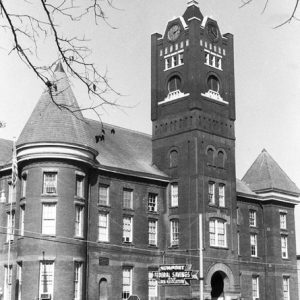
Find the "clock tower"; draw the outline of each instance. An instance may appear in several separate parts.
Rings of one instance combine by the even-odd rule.
[[[191,288],[169,288],[167,293],[191,298],[199,296],[201,288],[205,299],[223,299],[224,295],[237,300],[240,292],[238,260],[236,205],[235,142],[234,124],[235,112],[234,68],[233,39],[232,34],[222,34],[217,22],[213,18],[203,16],[196,0],[190,0],[183,15],[168,22],[163,34],[154,33],[151,38],[151,117],[153,124],[153,163],[171,177],[166,206],[166,219],[168,223],[168,233],[165,246],[169,255],[169,263],[183,263],[192,264],[193,269],[200,269],[201,280],[193,283]]]

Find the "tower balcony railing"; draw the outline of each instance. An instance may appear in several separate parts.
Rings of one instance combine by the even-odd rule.
[[[201,95],[211,99],[215,100],[219,102],[221,102],[225,104],[228,104],[228,102],[224,100],[221,96],[218,91],[216,91],[209,89],[211,90],[209,90],[205,93],[201,93]]]
[[[162,101],[157,104],[160,104],[172,101],[189,95],[189,93],[186,94],[180,91],[180,90],[177,90],[169,92],[166,98]]]

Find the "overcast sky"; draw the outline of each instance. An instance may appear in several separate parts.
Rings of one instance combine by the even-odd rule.
[[[300,120],[299,116],[300,112],[300,22],[293,22],[278,29],[272,28],[287,19],[292,10],[293,0],[272,0],[262,15],[263,1],[253,0],[253,3],[243,8],[239,7],[241,3],[237,0],[200,0],[199,6],[204,16],[209,16],[217,20],[222,34],[229,32],[234,35],[235,47],[235,75],[237,118],[236,123],[236,159],[237,177],[241,178],[264,147],[295,183],[300,187]],[[111,9],[107,10],[108,22],[118,29],[113,29],[103,23],[95,27],[92,20],[61,29],[66,32],[84,34],[91,39],[90,46],[94,51],[91,57],[102,70],[107,68],[111,83],[116,90],[126,96],[120,98],[119,103],[133,108],[123,109],[109,109],[101,115],[104,121],[115,125],[151,133],[150,106],[150,35],[155,32],[163,33],[168,20],[183,14],[186,8],[186,0],[113,0],[117,10]],[[6,121],[6,128],[0,130],[0,138],[11,139],[18,136],[43,91],[43,85],[28,68],[13,54],[7,55],[11,43],[1,31],[0,62],[1,69],[0,76],[0,120]],[[81,87],[72,86],[80,106],[88,105],[89,98]],[[48,60],[57,54],[48,50]],[[16,9],[20,1],[12,1],[11,5]],[[96,117],[91,114],[87,114],[88,117]]]

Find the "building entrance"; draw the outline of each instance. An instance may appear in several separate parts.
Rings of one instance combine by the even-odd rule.
[[[211,278],[211,299],[214,300],[221,300],[225,299],[224,296],[224,279],[227,277],[226,274],[220,271],[216,271]]]

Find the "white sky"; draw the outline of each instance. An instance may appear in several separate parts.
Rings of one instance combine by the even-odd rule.
[[[299,116],[300,110],[300,23],[295,21],[278,29],[272,29],[287,18],[292,9],[293,0],[272,0],[264,14],[261,14],[264,1],[255,1],[246,7],[240,8],[240,0],[200,0],[199,6],[204,16],[210,16],[217,20],[222,33],[233,33],[235,40],[235,76],[237,117],[236,124],[236,159],[237,177],[241,178],[264,147],[295,183],[300,187],[300,120]],[[125,95],[118,100],[121,105],[132,107],[127,109],[107,109],[102,116],[103,121],[116,125],[141,131],[151,133],[150,108],[150,35],[155,32],[163,33],[168,20],[183,14],[186,7],[186,0],[114,0],[114,4],[121,10],[107,10],[108,22],[119,29],[112,29],[103,23],[95,27],[92,20],[86,20],[82,23],[65,28],[65,32],[84,34],[91,40],[90,45],[93,50],[92,58],[103,70],[107,68],[111,83],[115,89]],[[5,39],[5,32],[2,30],[0,50],[0,91],[0,120],[6,121],[6,128],[0,130],[0,138],[11,139],[18,136],[42,93],[43,87],[33,73],[12,54],[8,55],[10,40]],[[86,105],[89,100],[84,90],[75,85],[73,89],[80,105]],[[57,54],[47,49],[48,58]],[[297,227],[300,236],[300,208]],[[20,2],[15,0],[11,4],[15,9]],[[300,253],[300,238],[297,246]],[[95,117],[88,113],[87,117]]]

